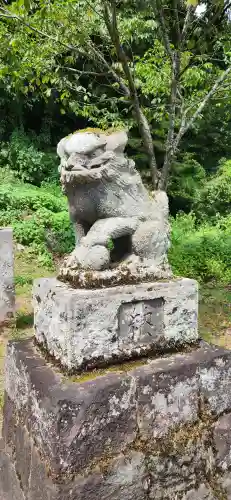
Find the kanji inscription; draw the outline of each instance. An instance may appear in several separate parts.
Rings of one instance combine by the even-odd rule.
[[[122,342],[132,341],[135,342],[139,341],[143,344],[152,341],[150,337],[153,337],[153,341],[163,334],[163,323],[164,309],[163,311],[164,302],[163,298],[158,298],[156,299],[136,302],[126,303],[121,306],[119,313],[119,336]]]

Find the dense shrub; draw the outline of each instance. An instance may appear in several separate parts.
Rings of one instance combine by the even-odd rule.
[[[44,188],[40,188],[27,184],[21,183],[14,185],[10,183],[5,183],[0,185],[0,210],[7,211],[10,209],[24,211],[28,214],[37,210],[40,208],[45,208],[55,213],[65,210],[67,206],[65,198],[61,195],[61,190],[59,190],[59,196],[57,196],[57,193],[52,194],[48,189]]]
[[[31,252],[37,255],[40,262],[47,266],[52,266],[52,254],[62,255],[71,251],[74,245],[74,232],[69,217],[66,200],[58,186],[49,186],[37,187],[19,182],[14,183],[11,172],[4,171],[4,173],[0,171],[0,182],[3,182],[4,177],[11,182],[5,182],[0,184],[0,226],[12,225],[14,232],[14,237],[17,242],[29,247]]]
[[[215,218],[219,215],[223,216],[225,215],[229,215],[231,211],[231,160],[224,160],[220,162],[220,164],[217,173],[208,180],[204,185],[204,187],[200,190],[198,198],[194,200],[194,204],[193,207],[198,219],[204,219],[211,220]]]
[[[39,186],[43,180],[49,181],[58,180],[58,175],[57,168],[58,164],[57,159],[55,154],[51,152],[47,152],[39,149],[38,145],[34,139],[27,136],[24,131],[20,129],[16,129],[11,135],[9,142],[0,144],[0,167],[8,167],[13,171],[15,171],[15,175],[24,182],[28,182]]]
[[[223,219],[218,219],[215,225],[211,225],[207,223],[197,226],[195,215],[191,214],[179,214],[176,219],[172,219],[172,245],[169,254],[169,258],[175,274],[193,278],[206,282],[214,280],[226,283],[231,280],[231,270],[230,266],[231,258],[231,217]]]
[[[206,174],[204,168],[195,159],[193,155],[188,153],[183,154],[172,165],[168,187],[168,192],[170,207],[170,211],[172,215],[176,215],[179,210],[183,210],[185,212],[190,212],[193,206],[199,198],[199,194],[205,183],[206,179]]]

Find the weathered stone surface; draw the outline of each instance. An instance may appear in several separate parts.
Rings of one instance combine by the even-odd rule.
[[[69,265],[71,265],[72,261],[75,266],[77,261],[81,267],[83,264],[85,269],[90,269],[94,268],[94,269],[99,271],[107,268],[108,264],[110,260],[110,254],[109,250],[105,247],[100,245],[95,245],[94,247],[86,248],[82,246],[77,247],[72,253],[69,258]]]
[[[211,411],[214,415],[219,415],[225,411],[230,410],[231,392],[231,372],[230,357],[227,352],[224,356],[214,359],[211,363],[209,367],[203,369],[201,366],[200,373],[200,384],[201,390],[206,401]]]
[[[106,145],[106,139],[97,135],[98,134],[89,133],[83,134],[85,133],[74,133],[62,139],[59,143],[57,147],[57,152],[60,157],[69,157],[72,153],[83,154],[89,154],[95,150],[101,147]]]
[[[136,256],[139,260],[136,264],[136,275],[138,281],[140,268],[150,269],[150,273],[161,269],[171,277],[171,271],[168,264],[167,255],[169,244],[168,201],[166,193],[161,191],[156,191],[152,199],[143,184],[140,176],[134,167],[134,162],[124,156],[124,151],[127,141],[127,135],[124,130],[110,135],[98,133],[75,133],[61,140],[57,147],[57,151],[61,161],[60,169],[61,175],[61,182],[68,199],[70,215],[75,227],[77,236],[76,249],[66,261],[60,275],[68,268],[69,280],[73,279],[73,270],[86,269],[98,270],[117,265],[118,269],[125,265],[130,270],[129,262],[124,262],[128,254]],[[120,251],[123,245],[123,254],[114,252],[113,257],[99,269],[94,260],[84,259],[84,251],[87,252],[86,247],[107,246],[108,238],[115,239],[115,247],[120,246]],[[122,234],[124,238],[123,244],[119,240]],[[130,218],[134,220],[127,223]]]
[[[229,471],[223,475],[218,479],[218,483],[220,488],[221,493],[223,494],[223,498],[220,495],[220,498],[224,499],[225,500],[231,500],[231,472]]]
[[[220,371],[220,381],[224,380],[231,365],[231,352],[202,343],[200,347],[189,352],[148,361],[142,366],[130,369],[128,364],[126,372],[105,372],[105,375],[94,373],[85,381],[71,382],[63,379],[57,370],[52,370],[29,340],[9,344],[6,365],[6,382],[7,398],[4,413],[4,435],[5,449],[10,452],[12,465],[5,454],[3,469],[7,466],[6,479],[18,488],[14,491],[5,483],[0,469],[0,491],[8,491],[8,496],[0,496],[1,500],[116,500],[214,500],[230,498],[230,472],[222,476],[217,457],[219,450],[224,451],[224,441],[217,441],[222,429],[227,429],[228,422],[218,417],[220,406],[217,397],[213,403],[213,410],[209,413],[207,396],[212,397],[209,377],[205,378],[205,372],[209,373],[214,366]],[[18,482],[10,478],[15,469],[20,481],[22,492]],[[226,400],[226,411],[231,410],[231,398]],[[224,390],[228,392],[228,382]]]
[[[139,227],[132,237],[132,246],[134,254],[139,256],[145,259],[149,259],[151,254],[152,254],[154,262],[158,265],[161,265],[163,262],[163,257],[166,251],[166,246],[168,243],[166,240],[166,235],[163,231],[162,224],[159,222],[147,221],[140,225]],[[155,231],[152,230],[155,228]]]
[[[168,434],[170,430],[178,425],[196,422],[198,418],[198,397],[199,387],[198,368],[197,363],[192,363],[192,354],[186,355],[175,355],[165,359],[153,361],[146,366],[135,370],[135,377],[137,389],[138,405],[138,416],[140,433],[146,439],[158,439],[163,437]]]
[[[25,500],[24,494],[20,487],[20,483],[12,463],[11,464],[10,458],[2,449],[0,452],[0,500]]]
[[[37,450],[33,446],[31,456],[31,460],[29,466],[29,473],[28,496],[28,500],[51,500],[62,499],[58,494],[59,493],[58,489],[51,479],[48,474],[48,470],[45,463],[40,458]],[[70,496],[70,483],[69,486],[69,497],[72,500]],[[72,499],[75,500],[76,496]]]
[[[157,456],[150,456],[148,460],[148,468],[151,479],[151,485],[149,496],[150,500],[170,500],[174,498],[182,498],[185,492],[194,487],[199,483],[203,482],[203,478],[209,473],[213,472],[213,469],[207,471],[206,468],[211,466],[212,449],[206,449],[205,443],[199,439],[192,444],[190,443],[181,450],[176,448],[175,453],[170,451],[169,457],[167,449],[164,457],[164,453]]]
[[[122,130],[122,131],[115,132],[111,134],[106,136],[106,151],[114,151],[118,153],[123,153],[125,148],[127,144],[127,136],[126,132]]]
[[[98,245],[102,245],[106,246],[111,239],[119,238],[125,235],[129,235],[134,233],[138,223],[137,217],[124,218],[118,218],[109,218],[102,220],[97,221],[87,234],[87,236],[81,240],[81,244],[85,246],[93,246]]]
[[[218,466],[225,472],[231,465],[231,433],[230,435],[231,429],[231,414],[221,416],[214,426],[214,439],[215,445],[217,452],[217,458]]]
[[[187,354],[177,354],[166,358],[154,360],[141,367],[124,374],[114,372],[85,383],[70,383],[63,385],[59,377],[53,373],[29,342],[15,343],[9,346],[6,367],[6,387],[8,395],[18,411],[25,410],[29,418],[31,428],[36,432],[38,443],[40,438],[43,445],[49,449],[48,441],[52,441],[52,432],[58,428],[60,437],[58,446],[63,448],[62,454],[72,446],[79,457],[80,467],[83,460],[91,460],[91,453],[101,454],[103,449],[107,454],[111,447],[120,451],[134,439],[137,426],[143,438],[150,439],[163,437],[174,427],[181,424],[192,423],[197,420],[199,408],[200,371],[208,370],[215,361],[227,358],[226,363],[231,364],[231,354],[221,350],[208,348],[207,352],[203,347]],[[110,425],[114,428],[113,436],[108,435]],[[201,399],[205,395],[202,390]],[[87,457],[83,457],[87,449]],[[63,455],[63,462],[67,460]]]
[[[139,412],[138,416],[139,422],[139,429],[143,436],[149,440],[153,438],[160,438],[166,435],[171,428],[187,423],[196,421],[198,417],[199,407],[198,395],[200,394],[200,404],[207,409],[208,399],[208,392],[214,406],[210,407],[211,414],[219,414],[222,407],[226,411],[230,409],[231,395],[231,379],[229,375],[231,367],[231,353],[227,351],[203,343],[200,349],[196,349],[189,353],[177,354],[164,358],[153,360],[144,367],[137,368],[134,375],[136,382]],[[209,376],[205,379],[205,375],[210,373],[214,366],[219,370],[221,387],[214,386],[212,395],[212,388]],[[203,377],[203,384],[200,383]]]
[[[106,151],[101,153],[100,155],[95,157],[91,160],[87,162],[88,169],[99,166],[109,161],[112,157],[111,152],[106,150]],[[76,157],[75,159],[75,163],[73,167],[73,170],[78,169],[78,159],[76,163]],[[69,163],[69,160],[68,161]]]
[[[109,374],[104,377],[84,383],[63,385],[57,378],[52,378],[52,373],[42,361],[41,357],[37,355],[32,346],[24,343],[24,350],[20,348],[18,344],[14,344],[9,347],[6,365],[6,386],[8,395],[16,408],[28,426],[32,435],[36,437],[37,444],[47,456],[52,467],[55,471],[64,470],[79,470],[88,465],[98,457],[108,456],[112,453],[121,452],[135,437],[137,424],[136,419],[135,386],[132,377],[115,373]],[[43,385],[38,384],[43,377]]]
[[[11,228],[2,228],[0,231],[0,324],[8,320],[13,317],[14,313],[15,302],[14,285],[14,270],[13,247],[13,233]]]
[[[175,346],[194,342],[198,339],[197,328],[197,284],[194,280],[182,279],[167,282],[145,283],[136,286],[132,285],[108,289],[92,290],[81,290],[74,289],[54,279],[42,279],[35,282],[33,292],[35,312],[35,335],[38,342],[46,347],[46,349],[68,369],[78,369],[85,365],[94,366],[115,359],[129,358],[135,354],[140,355],[152,351],[163,351]]]
[[[1,465],[1,457],[4,456],[4,466],[3,471],[5,475],[4,482],[0,469],[0,500],[25,500],[25,495],[28,500],[131,500],[147,500],[147,495],[148,483],[146,477],[144,461],[144,454],[137,452],[129,452],[126,458],[122,455],[113,460],[103,473],[96,469],[88,474],[76,476],[74,479],[65,480],[60,483],[47,476],[46,464],[42,462],[37,451],[33,448],[32,455],[32,459],[29,465],[29,488],[27,493],[21,484],[21,488],[17,476],[8,456],[4,452],[0,457],[0,467]],[[9,487],[7,479],[12,480],[13,473],[16,488]],[[1,496],[1,492],[6,490],[9,489],[8,496]]]
[[[15,455],[15,467],[22,486],[24,491],[27,492],[29,487],[29,483],[31,463],[32,453],[31,455],[32,446],[31,439],[28,431],[26,426],[21,426],[19,422],[15,428],[15,447],[14,451]]]
[[[71,267],[75,260],[75,256],[83,247],[76,247],[76,249],[68,256],[69,267],[62,267],[57,278],[63,282],[69,284],[75,288],[92,289],[112,288],[113,286],[117,286],[133,284],[150,283],[161,280],[161,281],[171,279],[168,267],[160,269],[157,265],[150,262],[150,266],[140,265],[140,258],[133,254],[127,255],[120,265],[107,269],[100,270],[82,269],[76,269]],[[83,254],[86,253],[88,247],[84,247],[84,251]],[[95,246],[90,249],[94,250]]]
[[[16,428],[17,424],[15,416],[15,407],[13,403],[10,399],[7,393],[5,391],[4,400],[4,417],[2,430],[2,434],[5,444],[6,449],[9,454],[12,450],[15,451],[16,433]]]
[[[187,494],[183,496],[182,500],[216,500],[217,498],[212,490],[209,485],[202,484],[198,489],[190,490]]]
[[[71,487],[71,494],[70,491],[70,485],[60,487],[59,500],[109,500],[147,500],[147,494],[148,484],[146,478],[144,459],[144,454],[137,452],[129,452],[126,457],[122,455],[115,459],[103,473],[97,470],[86,477],[77,477]]]

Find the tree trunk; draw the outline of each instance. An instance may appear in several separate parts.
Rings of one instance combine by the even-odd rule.
[[[139,103],[136,103],[136,97],[134,97],[133,105],[134,111],[138,124],[145,151],[147,155],[148,159],[148,165],[151,172],[153,186],[154,190],[157,188],[158,178],[158,173],[156,160],[154,151],[153,142],[150,126],[147,120],[140,107]]]

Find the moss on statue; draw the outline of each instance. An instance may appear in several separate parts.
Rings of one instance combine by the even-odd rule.
[[[106,129],[102,129],[95,127],[88,127],[84,129],[80,129],[75,131],[67,136],[68,137],[70,137],[75,134],[80,133],[86,133],[99,134],[110,135],[114,133],[115,132],[119,132],[125,130],[124,127],[120,126],[122,127],[117,126],[119,127],[113,127]]]

